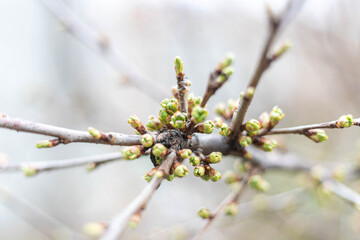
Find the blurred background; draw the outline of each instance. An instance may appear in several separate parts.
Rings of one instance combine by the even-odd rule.
[[[128,115],[135,114],[145,121],[149,115],[157,115],[160,104],[149,96],[156,93],[145,93],[128,84],[123,84],[124,78],[98,54],[73,37],[38,0],[0,0],[0,111],[14,117],[85,131],[90,126],[103,130],[133,134],[133,130],[127,123]],[[176,55],[182,56],[185,66],[185,73],[192,82],[192,91],[197,95],[203,95],[209,74],[227,52],[235,53],[234,74],[209,102],[208,107],[212,112],[214,104],[236,98],[245,87],[255,67],[267,33],[267,18],[264,6],[265,1],[278,13],[288,1],[272,0],[241,1],[139,0],[129,1],[101,0],[70,0],[65,2],[81,20],[109,39],[110,46],[136,65],[150,78],[170,90],[176,81],[172,62]],[[293,48],[264,74],[247,117],[255,118],[278,104],[286,114],[279,126],[284,127],[323,122],[337,119],[340,115],[350,113],[359,117],[360,85],[360,2],[356,0],[313,0],[306,2],[301,11],[279,36],[274,47],[287,39],[293,43]],[[206,239],[328,239],[358,239],[360,232],[360,212],[335,197],[323,197],[311,191],[287,191],[306,185],[306,178],[299,174],[270,171],[264,177],[273,185],[267,196],[285,192],[276,203],[275,209],[271,209],[266,197],[249,190],[241,201],[250,203],[233,219],[220,217],[206,234]],[[84,224],[93,221],[108,221],[128,204],[147,184],[141,177],[153,164],[145,157],[131,162],[119,161],[105,164],[89,174],[84,167],[42,173],[27,179],[20,173],[1,173],[0,186],[77,232],[81,232]],[[164,183],[151,200],[137,229],[127,231],[125,239],[188,239],[198,232],[204,222],[195,214],[200,207],[216,208],[230,190],[224,182],[205,182],[189,174],[186,178]],[[119,147],[75,143],[41,150],[34,147],[36,142],[47,137],[0,129],[0,152],[7,154],[11,162],[41,161],[70,158],[119,151]],[[340,164],[356,160],[359,150],[359,129],[351,129],[327,131],[330,139],[324,143],[315,144],[303,136],[286,136],[279,138],[283,148],[309,158],[312,162]],[[50,238],[10,209],[4,195],[0,203],[0,239],[46,239]],[[217,167],[222,172],[233,167],[233,158],[229,157]],[[54,229],[50,234],[64,240],[71,237]],[[355,179],[346,184],[360,192],[360,181]]]

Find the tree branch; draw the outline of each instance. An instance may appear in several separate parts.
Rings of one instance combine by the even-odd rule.
[[[168,93],[163,86],[156,82],[152,81],[137,67],[126,59],[121,53],[116,52],[111,46],[108,39],[87,25],[67,6],[60,0],[39,0],[51,14],[64,25],[67,31],[68,32],[85,45],[103,57],[103,59],[113,67],[117,72],[125,77],[129,83],[136,87],[155,100],[160,101],[166,97]]]
[[[213,222],[220,214],[223,210],[228,204],[233,202],[238,203],[240,198],[242,195],[246,187],[248,181],[251,175],[252,174],[248,174],[241,182],[241,184],[237,189],[233,191],[229,194],[226,197],[219,205],[216,209],[212,214],[211,217],[205,220],[206,221],[200,231],[194,238],[194,240],[199,240],[207,230],[209,227]]]
[[[244,121],[245,116],[254,96],[256,88],[263,74],[270,66],[273,61],[278,58],[274,55],[269,57],[269,52],[272,45],[279,31],[300,9],[304,1],[290,1],[288,6],[284,12],[278,17],[275,17],[268,7],[268,14],[270,27],[270,31],[266,40],[265,45],[262,51],[260,59],[256,68],[255,72],[250,81],[243,97],[240,102],[237,110],[236,110],[232,119],[231,125],[232,133],[230,137],[231,140],[235,140],[241,132],[241,127]],[[247,91],[251,92],[251,94],[246,94]],[[300,4],[298,3],[303,2]]]
[[[44,212],[40,209],[32,205],[23,199],[18,198],[13,194],[6,190],[0,187],[0,202],[8,208],[17,215],[23,219],[31,225],[51,239],[54,239],[57,232],[60,231],[64,232],[69,239],[88,239],[83,235],[70,229],[62,223],[55,219],[51,216]]]
[[[168,175],[170,169],[176,158],[176,153],[173,151],[171,151],[164,160],[160,166],[158,170],[162,170],[164,174],[160,178],[155,176],[151,181],[135,199],[121,212],[114,217],[109,226],[107,230],[104,234],[100,239],[103,240],[114,240],[120,238],[125,231],[128,225],[129,220],[134,214],[144,210],[148,202],[153,194],[160,185],[162,180]]]
[[[307,125],[293,127],[277,129],[274,129],[268,132],[261,132],[261,130],[257,136],[269,135],[282,134],[305,134],[307,130],[316,129],[326,128],[333,129],[343,129],[337,125],[337,120],[333,121],[323,123]],[[358,119],[354,119],[354,125],[355,125],[359,126],[360,118],[356,118]]]
[[[92,136],[88,132],[75,130],[38,123],[33,122],[17,118],[13,118],[6,116],[0,116],[0,128],[5,128],[13,130],[32,133],[55,137],[58,138],[54,144],[56,145],[61,143],[66,144],[76,142],[82,142],[115,145],[128,146],[141,144],[140,140],[142,136],[134,135],[129,135],[111,132],[107,133],[104,133],[104,139],[96,139]]]
[[[24,167],[33,169],[37,173],[44,171],[56,170],[61,169],[74,167],[83,165],[93,163],[95,167],[101,164],[120,159],[122,159],[122,154],[116,152],[112,153],[94,156],[84,157],[69,159],[60,160],[44,161],[25,162],[19,163],[6,163],[0,165],[0,172],[9,171],[23,171]]]

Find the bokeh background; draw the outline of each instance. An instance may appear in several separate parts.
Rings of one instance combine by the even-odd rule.
[[[128,115],[135,114],[145,121],[149,115],[157,115],[160,105],[147,94],[124,82],[123,77],[97,54],[66,32],[63,27],[44,7],[39,0],[0,0],[0,111],[11,116],[85,131],[89,125],[105,131],[116,131],[129,134],[134,132],[127,123]],[[184,61],[186,74],[192,82],[192,91],[197,95],[203,95],[209,74],[228,51],[236,55],[233,78],[210,100],[208,106],[212,110],[215,103],[238,97],[253,72],[267,33],[267,19],[263,1],[193,1],[137,0],[133,1],[95,0],[64,1],[82,20],[109,39],[111,46],[136,65],[149,77],[169,89],[176,83],[173,65],[174,56],[179,55]],[[281,127],[315,123],[337,119],[340,115],[350,113],[359,117],[360,85],[360,2],[356,0],[314,0],[306,2],[301,11],[279,36],[275,46],[288,38],[294,47],[265,73],[247,117],[256,117],[264,111],[268,111],[275,105],[279,105],[287,115],[280,123]],[[335,197],[321,197],[313,190],[287,192],[306,185],[307,178],[300,174],[271,171],[264,176],[273,186],[266,196],[285,192],[270,210],[266,210],[266,197],[249,190],[241,201],[248,202],[234,219],[222,217],[209,229],[205,239],[358,239],[360,232],[360,212]],[[20,173],[0,173],[0,187],[44,212],[74,231],[81,232],[84,224],[93,221],[108,221],[128,204],[147,184],[141,177],[152,165],[146,157],[131,162],[119,161],[104,165],[89,174],[84,167],[43,173],[27,179]],[[196,215],[197,209],[204,206],[214,209],[230,191],[224,182],[205,182],[190,175],[185,178],[164,183],[151,200],[137,229],[127,231],[125,239],[189,239],[201,228],[202,222]],[[84,144],[69,144],[50,149],[35,149],[34,144],[45,137],[1,129],[0,134],[0,152],[7,154],[11,162],[40,161],[70,158],[119,151],[119,147]],[[318,145],[301,136],[278,137],[283,149],[296,152],[314,162],[340,164],[357,160],[359,128],[328,131],[329,141]],[[11,207],[6,194],[1,194],[0,215],[0,239],[49,239],[50,237],[34,227],[36,219],[25,221]],[[269,5],[277,12],[285,7],[286,1],[268,0]],[[228,157],[217,168],[222,171],[232,168],[233,158]],[[65,231],[55,230],[48,234],[63,239],[72,239]],[[360,191],[360,181],[355,179],[346,183],[356,191]]]

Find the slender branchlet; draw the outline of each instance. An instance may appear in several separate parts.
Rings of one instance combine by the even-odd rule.
[[[244,121],[245,116],[255,94],[256,89],[261,78],[264,72],[269,68],[273,61],[277,59],[287,51],[290,45],[287,42],[272,54],[270,55],[271,48],[275,39],[279,32],[280,28],[284,23],[288,21],[289,15],[294,10],[292,6],[292,0],[288,7],[280,16],[276,17],[272,12],[270,8],[267,8],[269,22],[270,28],[268,35],[257,66],[255,71],[249,82],[244,95],[232,119],[231,123],[231,127],[233,131],[230,137],[232,141],[236,140],[241,132],[241,127]]]

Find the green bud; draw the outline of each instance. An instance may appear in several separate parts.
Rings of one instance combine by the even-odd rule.
[[[323,167],[319,165],[316,165],[312,167],[310,171],[310,174],[313,179],[318,181],[322,181],[322,180],[326,175],[326,169]]]
[[[153,168],[147,172],[143,177],[147,182],[150,182],[155,174],[157,173],[157,168]]]
[[[21,169],[25,176],[27,177],[36,175],[38,172],[38,170],[36,168],[29,165],[24,164],[24,165],[21,166]]]
[[[269,183],[265,180],[259,175],[252,175],[249,180],[248,185],[252,188],[259,191],[267,191],[270,187]]]
[[[139,118],[135,115],[133,115],[128,119],[128,123],[134,128],[140,128],[141,126],[141,122]]]
[[[238,177],[236,173],[235,172],[230,170],[231,171],[226,171],[224,175],[225,182],[228,184],[231,184],[238,181]]]
[[[224,211],[225,215],[233,217],[237,214],[238,210],[238,207],[236,203],[234,202],[232,202],[228,204],[224,207]]]
[[[235,57],[232,53],[228,53],[224,58],[219,64],[219,65],[218,69],[221,70],[231,65],[235,58]]]
[[[210,175],[207,173],[202,176],[200,177],[205,181],[211,180],[210,179]]]
[[[201,218],[206,219],[210,218],[211,216],[210,210],[208,208],[202,207],[204,208],[200,208],[198,211],[198,214]]]
[[[227,102],[227,106],[229,111],[231,112],[229,113],[233,113],[237,108],[239,104],[239,102],[240,100],[229,99]]]
[[[187,80],[184,81],[185,85],[189,87],[190,86],[192,85],[191,81],[187,79]]]
[[[200,105],[202,101],[202,97],[197,97],[193,94],[195,93],[190,93],[188,96],[187,100],[188,102],[188,108],[192,110],[195,106]]]
[[[155,144],[152,148],[152,152],[154,156],[159,157],[164,157],[167,153],[167,148],[162,144],[159,143]]]
[[[194,172],[193,172],[196,177],[200,177],[204,176],[205,172],[205,170],[204,166],[198,166],[194,168]]]
[[[342,115],[336,122],[337,127],[340,128],[344,128],[351,127],[354,123],[353,116],[349,114],[347,115]]]
[[[141,218],[140,213],[136,213],[138,214],[134,214],[131,218],[128,223],[128,226],[133,229],[135,229],[140,221]]]
[[[215,123],[213,121],[209,120],[208,121],[204,121],[206,122],[200,124],[196,126],[196,130],[201,133],[210,134],[212,133],[215,127]]]
[[[171,182],[175,177],[175,175],[173,174],[168,174],[166,179]]]
[[[224,121],[221,117],[215,117],[214,121],[215,127],[220,127],[221,124],[225,122]]]
[[[255,92],[255,88],[253,87],[248,87],[245,92],[244,97],[247,99],[249,99],[253,97]]]
[[[239,144],[244,147],[246,147],[252,143],[252,141],[251,137],[247,136],[241,136],[239,139]]]
[[[263,144],[262,147],[262,149],[265,151],[269,151],[267,152],[273,151],[273,150],[277,145],[276,141],[271,139],[266,139]]]
[[[156,163],[159,165],[161,164],[164,158],[165,157],[159,157],[155,156]]]
[[[171,122],[170,122],[173,127],[179,129],[184,129],[186,126],[187,116],[188,115],[179,111],[178,111],[174,113],[174,114],[171,118]]]
[[[88,163],[86,167],[87,171],[89,171],[89,172],[95,169],[97,165],[95,162],[90,162],[92,163]]]
[[[83,228],[83,230],[84,234],[90,238],[96,239],[100,238],[101,235],[105,232],[106,228],[106,227],[104,224],[96,222],[90,222],[86,224],[85,224]]]
[[[199,106],[195,106],[192,111],[191,116],[192,114],[192,121],[197,124],[198,123],[203,122],[206,118],[208,114],[208,111],[206,109]]]
[[[38,148],[48,148],[53,147],[53,146],[52,142],[48,140],[43,140],[45,141],[41,141],[37,142],[35,146]]]
[[[154,143],[154,139],[152,135],[148,134],[144,134],[143,136],[142,134],[141,140],[141,144],[145,147],[151,147]]]
[[[141,154],[141,150],[139,146],[133,146],[125,148],[121,151],[125,160],[133,160],[140,157],[142,153]]]
[[[247,132],[247,135],[251,137],[257,135],[259,132],[259,130],[255,130],[257,131],[251,131]]]
[[[328,137],[325,132],[324,130],[318,129],[311,129],[306,132],[306,136],[307,136],[312,140],[317,143],[326,141],[328,138]]]
[[[223,74],[228,78],[232,75],[233,71],[233,68],[230,66],[227,67],[222,70],[222,74]]]
[[[270,116],[268,112],[264,112],[260,115],[259,120],[260,123],[262,128],[266,128],[270,126]]]
[[[246,173],[248,171],[244,163],[245,162],[239,159],[238,159],[234,161],[234,168],[241,173]]]
[[[181,149],[183,150],[179,150],[178,153],[179,156],[184,159],[189,158],[192,153],[193,152],[189,149]]]
[[[285,41],[274,53],[272,57],[274,58],[272,59],[275,59],[281,57],[292,45],[289,41]]]
[[[165,109],[161,109],[159,113],[159,118],[162,124],[169,124],[171,120],[171,116]]]
[[[255,119],[251,119],[247,121],[245,125],[245,130],[248,132],[252,132],[260,130],[261,126],[261,124]]]
[[[174,61],[176,74],[177,76],[181,73],[183,73],[183,67],[184,69],[183,62],[179,56],[176,56]]]
[[[221,176],[222,176],[220,172],[216,170],[212,169],[209,171],[210,179],[211,181],[215,182],[219,180],[220,178],[221,180]]]
[[[275,106],[270,113],[270,123],[272,127],[278,124],[279,122],[285,115],[281,109],[277,106]]]
[[[175,168],[174,173],[175,176],[178,177],[182,178],[183,177],[187,175],[189,171],[187,167],[186,166],[182,164],[177,164],[179,165]]]
[[[227,116],[227,111],[226,107],[223,103],[219,103],[215,106],[215,110],[216,114],[217,114],[224,117]]]
[[[220,152],[213,152],[206,158],[207,162],[212,163],[217,163],[221,161],[222,159],[222,153]]]
[[[193,154],[192,154],[189,159],[189,161],[192,166],[196,166],[200,164],[201,159],[200,157]]]
[[[162,129],[163,126],[161,122],[153,116],[150,116],[147,125],[146,125],[148,130],[153,131],[157,131],[161,129]]]
[[[88,131],[93,138],[98,139],[102,138],[101,137],[101,132],[98,130],[94,128],[90,127],[89,126]]]
[[[332,174],[333,178],[337,181],[344,181],[346,177],[346,170],[344,166],[345,165],[339,165],[335,167],[332,170]]]
[[[231,131],[229,125],[225,123],[222,123],[219,128],[219,134],[223,136],[227,136],[231,134]]]
[[[161,105],[163,108],[164,109],[171,115],[178,111],[178,100],[176,98],[172,97],[171,99],[164,99],[161,103]]]

